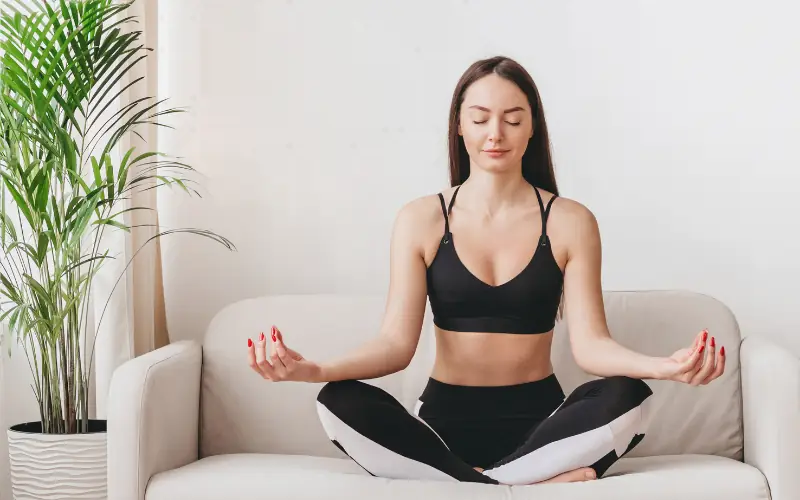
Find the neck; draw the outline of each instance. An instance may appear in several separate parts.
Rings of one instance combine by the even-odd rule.
[[[524,201],[529,194],[530,186],[523,176],[520,169],[511,169],[506,172],[488,172],[480,168],[471,168],[469,177],[463,184],[459,191],[458,198],[472,211],[488,219],[493,218]]]

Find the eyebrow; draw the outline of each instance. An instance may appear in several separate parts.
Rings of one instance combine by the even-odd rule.
[[[511,108],[504,110],[504,113],[508,113],[516,111],[524,111],[524,108],[517,106],[518,107]],[[489,112],[491,112],[491,110],[485,107],[475,105],[468,107],[471,108],[476,108],[482,111]]]

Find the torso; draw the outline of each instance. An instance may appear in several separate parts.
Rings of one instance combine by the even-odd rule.
[[[520,335],[499,333],[450,331],[436,326],[436,357],[431,377],[444,383],[478,386],[511,385],[542,379],[551,373],[550,352],[552,340],[552,330],[534,335]],[[457,202],[449,222],[459,260],[476,278],[493,287],[500,286],[516,277],[529,263],[541,236],[541,212],[535,194],[531,189],[530,200],[519,212],[488,223],[459,209]],[[426,268],[430,266],[439,250],[444,228],[444,218],[438,196],[429,196],[430,214],[420,234]],[[567,253],[561,228],[558,205],[563,201],[557,197],[549,214],[547,229],[553,258],[562,272],[566,265]],[[455,188],[443,191],[445,201],[449,203]],[[545,206],[553,195],[540,189]]]

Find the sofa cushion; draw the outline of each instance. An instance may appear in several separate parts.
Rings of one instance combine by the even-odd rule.
[[[275,383],[264,380],[249,367],[247,361],[247,337],[256,340],[261,331],[269,336],[271,324],[278,326],[283,333],[286,344],[309,359],[323,361],[342,355],[355,349],[366,339],[377,334],[381,323],[384,301],[381,297],[334,295],[280,295],[243,300],[227,306],[216,315],[209,326],[203,344],[203,369],[201,387],[200,455],[205,456],[233,453],[268,453],[313,455],[337,458],[344,456],[329,440],[320,424],[316,409],[316,397],[323,384],[292,382]],[[401,373],[370,381],[395,395],[400,391]]]
[[[384,296],[330,295],[268,295],[234,303],[218,313],[208,327],[203,346],[200,447],[201,457],[232,453],[267,453],[312,455],[339,458],[344,456],[326,437],[317,415],[315,401],[322,384],[265,382],[246,365],[246,341],[275,324],[283,331],[286,343],[310,359],[323,362],[347,354],[379,333],[386,300]],[[655,393],[648,403],[650,428],[644,440],[630,452],[630,457],[687,454],[717,455],[738,460],[742,458],[742,418],[739,367],[739,328],[731,311],[720,302],[702,294],[680,291],[604,292],[606,315],[612,336],[621,344],[648,355],[664,356],[688,345],[699,331],[706,327],[727,350],[726,374],[709,386],[693,387],[675,382],[647,381]],[[411,411],[428,378],[435,356],[435,342],[429,306],[427,309],[420,344],[410,366],[401,372],[367,382],[386,389]],[[566,392],[592,378],[576,366],[569,347],[569,332],[565,321],[558,321],[554,337],[552,355],[553,367]]]
[[[602,479],[585,483],[518,486],[501,486],[470,483],[386,479],[371,476],[351,460],[297,455],[233,454],[208,457],[186,466],[153,476],[147,488],[145,500],[171,500],[185,498],[195,500],[263,500],[311,500],[368,498],[372,500],[443,499],[532,500],[546,498],[557,498],[561,500],[671,500],[707,500],[711,498],[723,498],[727,500],[769,500],[769,493],[765,478],[757,469],[734,460],[715,456],[690,455],[634,458],[624,458],[615,464]]]
[[[628,292],[605,292],[604,299],[608,324],[612,337],[621,344],[637,352],[652,356],[669,356],[678,349],[689,346],[699,332],[707,327],[710,335],[716,337],[717,347],[724,346],[726,355],[726,372],[711,384],[696,387],[671,381],[646,380],[654,393],[647,403],[648,432],[643,441],[629,453],[629,457],[687,454],[716,455],[739,460],[743,459],[743,434],[739,350],[741,339],[739,328],[733,313],[721,302],[706,295],[685,291],[632,291]],[[593,378],[578,368],[569,350],[568,325],[560,321],[554,334],[552,360],[556,374],[567,392],[582,383]]]

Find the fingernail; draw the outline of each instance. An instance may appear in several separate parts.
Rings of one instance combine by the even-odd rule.
[[[708,335],[708,331],[706,330],[704,330],[703,339],[703,341],[706,341]]]
[[[253,345],[252,339],[248,338],[248,347],[252,347]]]
[[[594,479],[595,477],[595,472],[592,470],[585,472],[585,477],[589,479]]]
[[[710,343],[711,347],[715,347],[715,337],[712,336],[711,341]]]
[[[720,351],[720,355],[723,356],[725,355],[725,350],[724,346],[723,346]]]
[[[706,345],[701,345],[698,351],[698,352],[702,352],[704,350],[705,346]]]
[[[261,332],[259,340],[263,342],[265,340],[265,336],[263,332]]]
[[[275,331],[273,330],[271,335],[273,343],[277,341]]]

